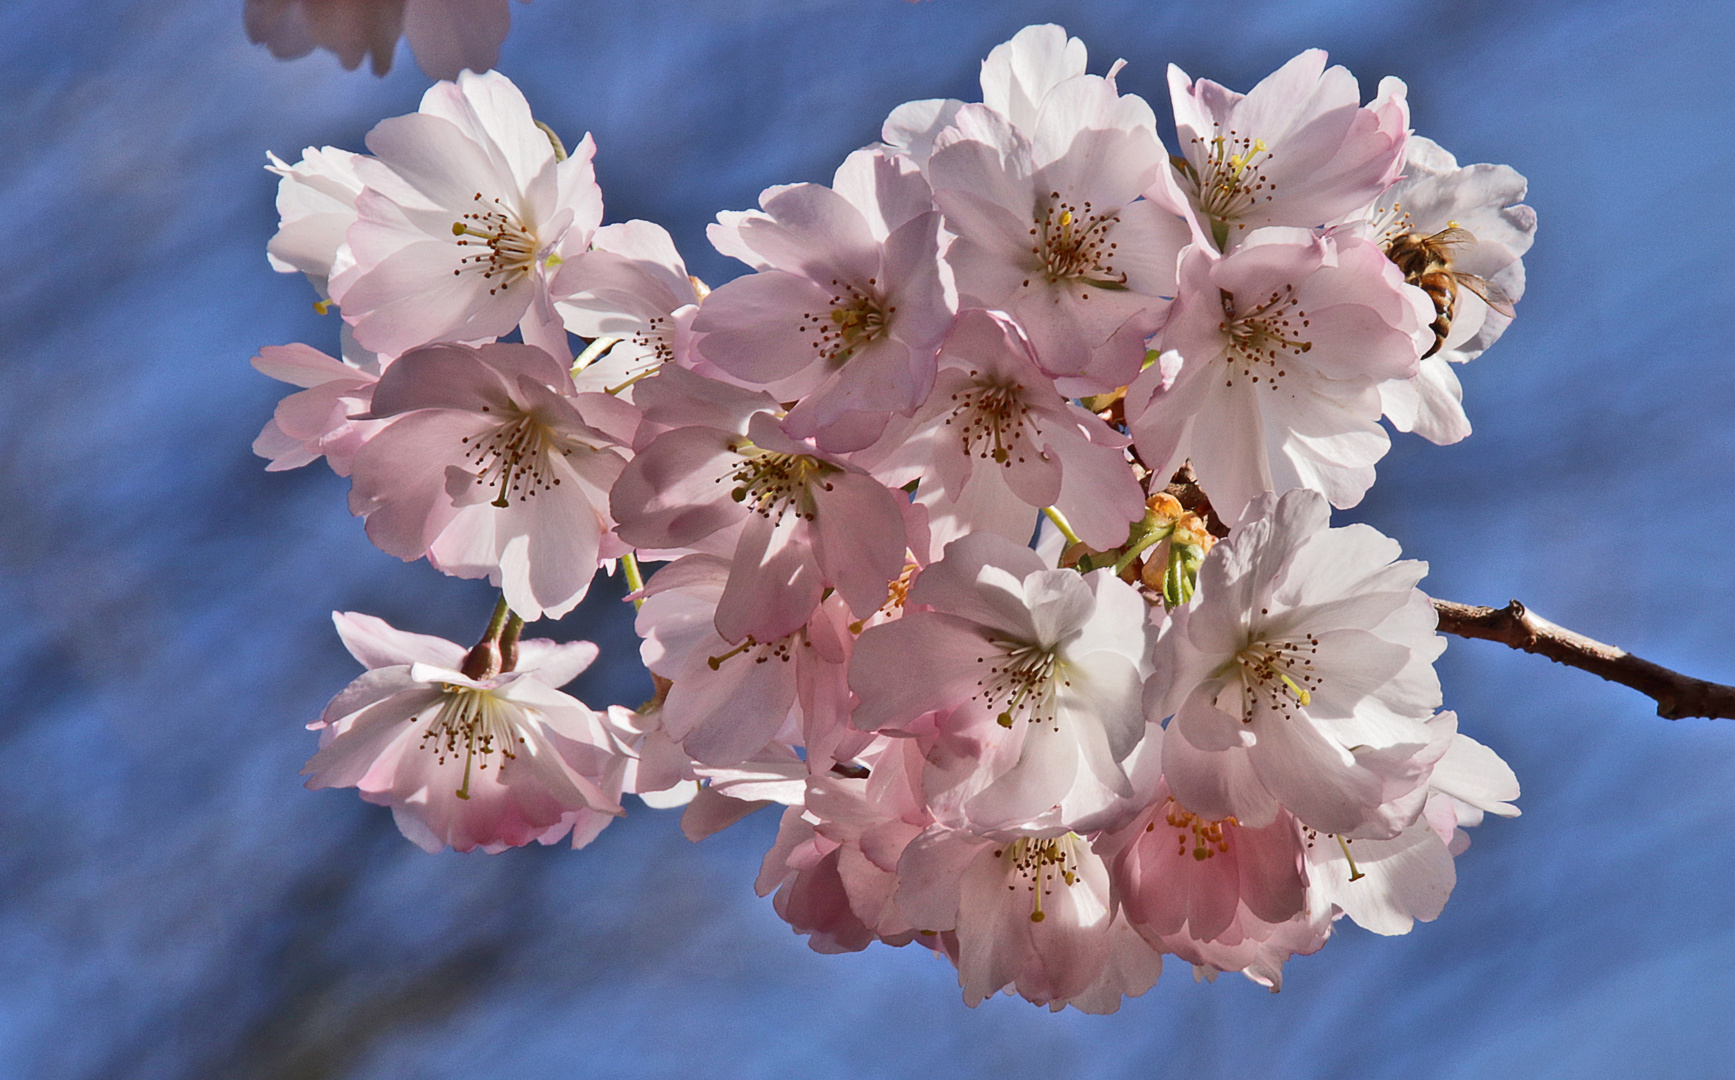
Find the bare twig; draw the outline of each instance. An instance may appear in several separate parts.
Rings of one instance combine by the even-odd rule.
[[[1458,636],[1488,640],[1539,655],[1640,691],[1656,701],[1658,716],[1669,719],[1692,717],[1735,719],[1735,687],[1708,682],[1679,673],[1564,628],[1531,612],[1516,599],[1501,609],[1468,605],[1435,599],[1440,631]]]

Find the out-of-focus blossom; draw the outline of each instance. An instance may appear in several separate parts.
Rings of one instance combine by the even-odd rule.
[[[1202,246],[1190,247],[1181,260],[1179,296],[1158,341],[1179,362],[1149,365],[1126,391],[1125,415],[1141,456],[1156,475],[1168,476],[1188,458],[1219,514],[1232,523],[1261,492],[1306,488],[1324,493],[1336,507],[1354,506],[1374,481],[1374,466],[1390,446],[1381,425],[1380,383],[1414,376],[1433,308],[1373,243],[1349,238],[1339,241],[1296,228],[1257,230],[1225,257]]]
[[[320,749],[303,770],[310,788],[357,787],[365,800],[391,807],[400,830],[422,848],[497,851],[541,838],[550,843],[569,832],[581,811],[619,814],[618,791],[627,756],[597,714],[559,689],[590,665],[598,650],[589,642],[522,641],[514,670],[465,673],[466,649],[445,639],[399,631],[373,616],[334,612],[334,620],[348,650],[370,669],[340,693],[311,727],[321,732]]]
[[[349,228],[330,282],[331,293],[363,346],[392,355],[427,343],[484,340],[504,335],[522,322],[526,342],[558,356],[568,355],[564,328],[549,293],[550,268],[587,250],[602,216],[602,203],[591,163],[595,147],[588,136],[562,161],[549,135],[535,123],[523,95],[504,75],[463,73],[456,83],[441,82],[428,90],[417,113],[384,120],[367,135],[371,156],[352,160],[364,189],[356,198],[357,221]]]
[[[1150,191],[1150,197],[1192,220],[1199,235],[1227,252],[1261,226],[1329,227],[1358,217],[1402,172],[1409,121],[1405,84],[1393,77],[1382,80],[1373,103],[1363,108],[1354,76],[1341,66],[1326,68],[1326,52],[1315,49],[1302,52],[1243,96],[1206,79],[1194,81],[1171,64],[1169,80],[1181,156]]]
[[[1174,611],[1157,644],[1146,698],[1152,720],[1174,714],[1164,743],[1163,772],[1176,801],[1203,820],[1236,819],[1250,828],[1264,827],[1285,810],[1319,833],[1383,839],[1395,836],[1415,820],[1426,797],[1429,771],[1446,749],[1451,735],[1429,725],[1442,696],[1432,663],[1444,649],[1431,601],[1415,587],[1427,567],[1416,561],[1397,561],[1398,544],[1364,524],[1329,529],[1329,507],[1316,492],[1294,491],[1280,498],[1265,495],[1252,506],[1250,519],[1205,557],[1193,602]]]
[[[366,517],[369,538],[384,551],[407,560],[425,555],[441,571],[460,577],[486,577],[503,591],[512,609],[527,618],[565,615],[585,596],[601,556],[620,554],[609,533],[608,492],[626,462],[615,446],[629,437],[638,417],[629,405],[602,394],[575,394],[567,368],[542,351],[525,345],[496,344],[480,346],[438,345],[410,352],[393,363],[375,386],[369,419],[391,420],[353,458],[352,513]]]
[[[299,58],[319,47],[333,52],[347,70],[356,68],[370,53],[373,73],[383,75],[390,69],[399,35],[406,37],[423,72],[436,79],[455,79],[465,69],[480,72],[493,67],[510,24],[508,0],[246,0],[245,23],[250,41],[266,45],[274,56],[285,59]]]

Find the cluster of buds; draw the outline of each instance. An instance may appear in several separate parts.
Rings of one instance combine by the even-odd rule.
[[[1201,561],[1216,541],[1205,516],[1185,508],[1176,495],[1165,489],[1147,498],[1145,515],[1131,529],[1126,544],[1108,551],[1095,550],[1081,541],[1067,546],[1061,554],[1059,566],[1083,573],[1109,566],[1117,576],[1128,583],[1143,586],[1148,601],[1172,608],[1190,602]],[[1179,479],[1169,487],[1185,492],[1189,485]],[[1208,501],[1200,508],[1209,513]]]
[[[994,50],[982,66],[982,102],[908,102],[831,181],[768,188],[757,210],[721,213],[709,239],[752,271],[711,291],[691,277],[666,231],[644,220],[605,225],[588,135],[570,155],[504,76],[465,74],[370,132],[366,156],[323,147],[282,163],[273,265],[303,274],[344,323],[341,360],[300,344],[261,351],[259,369],[296,385],[255,446],[278,469],[326,458],[379,548],[501,589],[501,608],[476,650],[340,614],[339,633],[368,670],[327,708],[309,785],[357,787],[428,849],[590,841],[621,809],[622,794],[683,811],[695,839],[770,803],[786,808],[757,886],[821,952],[917,943],[952,959],[970,1004],[1005,990],[1055,1008],[1109,1011],[1153,985],[1165,954],[1277,988],[1288,956],[1317,950],[1342,916],[1379,933],[1401,933],[1442,910],[1469,825],[1516,811],[1513,773],[1441,708],[1434,607],[1417,586],[1426,569],[1369,526],[1331,527],[1331,510],[1361,500],[1394,427],[1446,443],[1469,433],[1452,367],[1479,354],[1508,324],[1534,222],[1512,169],[1467,166],[1409,131],[1404,85],[1388,78],[1367,105],[1350,74],[1307,51],[1244,95],[1170,69],[1180,154],[1166,152],[1147,103],[1088,70],[1084,45],[1055,26],[1034,26]],[[656,698],[635,710],[593,711],[558,689],[594,658],[594,646],[518,639],[521,622],[571,611],[600,570],[626,574]]]

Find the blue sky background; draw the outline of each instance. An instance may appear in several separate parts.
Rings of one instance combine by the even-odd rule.
[[[949,966],[913,949],[818,957],[750,889],[775,819],[766,813],[698,847],[681,839],[674,816],[641,810],[582,852],[539,848],[496,856],[425,856],[352,792],[305,792],[296,773],[315,743],[302,726],[357,670],[330,630],[329,610],[363,609],[415,630],[473,639],[492,601],[487,590],[375,552],[324,467],[267,476],[248,446],[283,389],[246,365],[258,346],[302,340],[333,350],[337,323],[312,312],[306,283],[268,270],[263,248],[276,223],[263,155],[327,143],[359,150],[372,123],[413,109],[427,82],[404,54],[390,78],[345,72],[327,55],[281,64],[243,39],[239,3],[12,0],[0,10],[0,207],[16,257],[0,280],[0,631],[7,676],[0,745],[0,1076],[75,1078],[843,1077],[1538,1078],[1726,1076],[1735,1057],[1735,722],[1662,721],[1640,695],[1487,643],[1454,641],[1441,664],[1448,705],[1519,772],[1524,816],[1478,829],[1443,917],[1390,940],[1347,927],[1321,954],[1293,961],[1277,997],[1233,976],[1201,987],[1182,964],[1115,1016],[1051,1015],[1009,998],[965,1009]],[[1541,225],[1518,322],[1495,349],[1462,373],[1475,436],[1449,449],[1400,436],[1358,518],[1431,563],[1430,592],[1473,603],[1521,599],[1557,621],[1701,676],[1732,682],[1735,271],[1732,4],[1075,0],[541,0],[517,7],[501,66],[569,143],[592,130],[609,221],[645,216],[668,225],[694,271],[714,284],[738,272],[704,243],[703,224],[774,183],[823,179],[903,99],[974,95],[979,58],[1025,23],[1058,20],[1088,43],[1095,72],[1125,56],[1121,86],[1162,105],[1165,63],[1244,89],[1303,47],[1324,46],[1371,88],[1387,72],[1410,83],[1415,127],[1468,161],[1506,161],[1528,176]],[[618,592],[603,586],[555,633],[600,641],[603,659],[576,687],[590,703],[639,701],[647,689]]]

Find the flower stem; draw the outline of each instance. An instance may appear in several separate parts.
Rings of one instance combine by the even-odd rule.
[[[501,657],[501,673],[515,670],[518,653],[518,644],[521,631],[524,625],[524,620],[514,612],[507,619],[499,641],[499,646]]]
[[[466,654],[459,669],[463,674],[479,681],[493,678],[504,670],[511,670],[516,657],[517,629],[522,627],[522,620],[512,613],[503,595],[498,601],[484,635]],[[509,620],[517,625],[510,630],[511,636],[510,653],[503,648],[502,636],[508,629]]]
[[[1063,514],[1053,507],[1044,507],[1043,512],[1056,527],[1070,544],[1077,544],[1082,542],[1073,530]]]
[[[637,592],[643,589],[644,585],[641,569],[636,558],[636,552],[630,552],[622,557],[623,572],[630,592]],[[638,597],[633,600],[636,609],[643,606],[644,597]]]
[[[1117,577],[1144,551],[1172,535],[1174,531],[1174,524],[1163,527],[1153,528],[1141,535],[1114,563],[1112,573]]]
[[[575,360],[572,366],[572,371],[575,375],[593,362],[621,339],[616,337],[598,337],[591,341]]]

